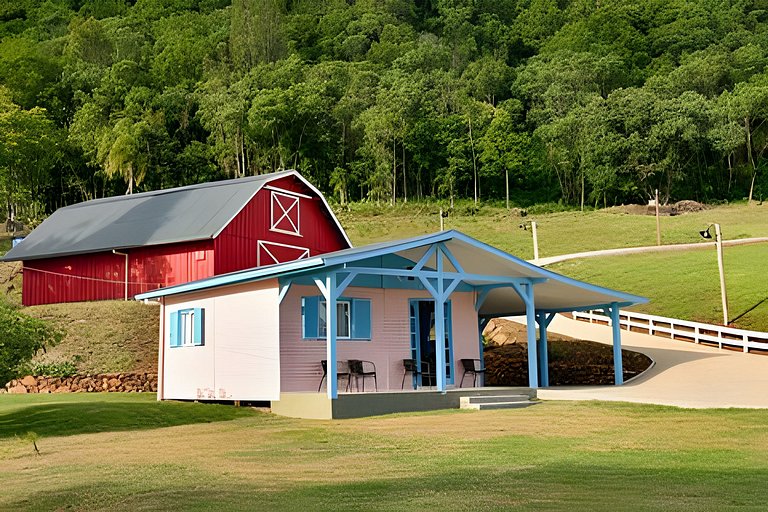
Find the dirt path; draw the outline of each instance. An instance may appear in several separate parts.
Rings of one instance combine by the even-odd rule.
[[[625,248],[611,249],[585,252],[568,254],[530,260],[528,261],[540,266],[544,266],[573,259],[641,253],[654,252],[679,251],[709,247],[713,247],[715,242],[699,243],[680,244]],[[768,242],[768,237],[727,240],[723,241],[723,246],[730,246],[743,245]]]
[[[747,354],[637,333],[622,331],[622,347],[643,353],[655,361],[655,365],[637,378],[622,386],[554,387],[539,390],[538,397],[545,400],[602,400],[646,403],[693,408],[768,408],[768,356]],[[554,332],[611,345],[611,327],[572,320],[558,315],[549,328]]]

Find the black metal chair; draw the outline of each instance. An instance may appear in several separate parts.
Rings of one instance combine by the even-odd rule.
[[[429,362],[422,362],[422,367],[420,369],[415,359],[403,359],[404,372],[401,384],[401,389],[404,389],[404,382],[407,374],[411,373],[413,377],[418,378],[420,375],[422,379],[422,385],[431,386],[433,385],[435,378],[435,373],[431,370],[431,366]],[[417,386],[417,383],[414,384],[414,390]]]
[[[401,389],[404,389],[404,383],[407,373],[412,373],[412,378],[414,377],[418,379],[422,372],[419,369],[415,359],[402,359],[403,363],[404,371],[401,385]],[[416,389],[416,381],[414,384],[414,389]]]
[[[460,385],[460,387],[463,387],[463,382],[465,377],[467,373],[473,374],[473,387],[476,387],[477,383],[477,379],[478,375],[484,375],[485,370],[479,367],[480,359],[461,359],[460,361],[462,365],[464,373],[463,373]]]
[[[347,380],[346,390],[350,389],[351,374],[348,368],[343,361],[337,361],[337,383],[339,378],[346,378]],[[320,392],[323,383],[327,378],[327,360],[321,360],[321,365],[323,372],[318,388],[318,392]]]
[[[376,368],[374,363],[370,361],[360,360],[348,360],[350,377],[354,376],[356,381],[356,386],[359,392],[359,379],[362,379],[362,391],[365,392],[365,377],[371,377],[374,379],[375,389],[377,392],[377,381]]]

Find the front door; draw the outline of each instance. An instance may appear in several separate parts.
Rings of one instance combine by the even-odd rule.
[[[435,318],[435,301],[431,299],[411,299],[409,303],[410,323],[410,336],[412,357],[425,375],[416,382],[416,386],[431,386],[436,385],[436,353]],[[454,384],[454,375],[452,341],[451,301],[445,302],[445,359],[446,363],[445,368],[446,384]]]

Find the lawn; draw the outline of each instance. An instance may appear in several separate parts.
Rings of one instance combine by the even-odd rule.
[[[626,214],[621,208],[583,212],[577,211],[528,215],[522,218],[516,211],[485,205],[474,215],[469,214],[469,203],[462,203],[445,222],[445,229],[456,229],[485,242],[525,259],[533,259],[532,231],[520,229],[522,223],[533,220],[537,221],[540,257],[603,249],[656,245],[656,224],[654,216]],[[348,211],[339,211],[338,216],[355,246],[376,242],[386,241],[439,231],[439,205],[427,203],[412,203],[392,207],[354,204]],[[706,211],[661,217],[662,244],[703,242],[698,233],[711,222],[721,223],[724,239],[768,237],[768,204],[762,205],[738,205],[720,206]]]
[[[632,310],[670,317],[713,323],[722,323],[722,314],[717,259],[715,249],[710,247],[701,250],[640,254],[572,260],[549,266],[551,270],[582,280],[644,296],[651,299],[648,304],[633,307]],[[724,247],[724,265],[729,304],[729,317],[735,327],[768,332],[768,278],[765,272],[765,262],[768,258],[768,244]]]
[[[346,421],[315,421],[288,419],[241,409],[236,420],[219,415],[220,407],[200,404],[155,404],[142,396],[109,397],[108,407],[138,405],[149,414],[138,430],[125,430],[117,413],[90,420],[102,423],[101,433],[62,436],[42,435],[38,443],[42,455],[35,455],[29,442],[14,438],[0,438],[0,510],[503,510],[764,510],[768,495],[768,410],[689,410],[630,404],[549,402],[522,410],[465,412],[457,411],[386,416]],[[39,397],[0,398],[0,418],[18,417],[22,410],[40,408]],[[74,408],[101,403],[103,395],[78,399],[53,397]],[[198,420],[167,427],[157,419],[190,415],[196,409]]]

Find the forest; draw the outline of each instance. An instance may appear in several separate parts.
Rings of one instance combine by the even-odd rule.
[[[90,199],[296,168],[337,203],[365,200],[393,204],[412,200],[466,198],[527,204],[550,201],[581,208],[647,201],[658,188],[663,201],[690,199],[702,201],[761,200],[768,188],[768,0],[46,0],[0,0],[0,198],[9,221],[35,224],[58,207]]]

